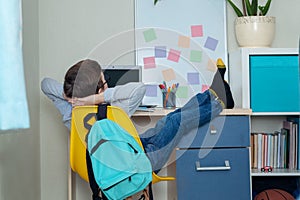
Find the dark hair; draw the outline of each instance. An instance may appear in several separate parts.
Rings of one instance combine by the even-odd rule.
[[[102,71],[101,67],[98,63],[98,62],[91,60],[88,59],[80,61],[69,68],[65,75],[63,87],[64,92],[66,96],[70,98],[73,97],[83,97],[98,93],[98,91],[103,85],[103,83],[100,77],[101,77],[101,71]]]

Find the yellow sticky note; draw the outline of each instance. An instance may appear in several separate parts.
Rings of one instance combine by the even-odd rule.
[[[168,68],[170,69],[162,70],[162,74],[165,81],[169,81],[174,80],[176,79],[176,75],[173,69],[172,68]]]
[[[207,65],[207,70],[210,71],[215,72],[217,70],[217,66],[215,61],[211,59],[209,59]]]
[[[189,48],[190,46],[190,37],[186,36],[179,36],[178,39],[178,46],[184,48]]]

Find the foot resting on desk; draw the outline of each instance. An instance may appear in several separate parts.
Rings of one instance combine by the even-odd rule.
[[[234,102],[230,88],[229,84],[224,80],[224,75],[226,71],[226,67],[222,60],[222,59],[219,58],[217,62],[217,65],[218,69],[215,75],[211,86],[210,89],[212,89],[216,94],[224,103],[226,108],[230,109],[234,107]]]

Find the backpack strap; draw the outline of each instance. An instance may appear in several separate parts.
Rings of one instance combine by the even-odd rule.
[[[95,200],[109,200],[105,196],[101,191],[101,190],[96,182],[93,171],[92,166],[90,155],[87,149],[86,150],[86,162],[88,174],[89,181],[90,187],[92,191],[92,199]],[[97,120],[101,120],[107,118],[107,106],[110,104],[99,104],[98,106],[97,115],[96,113]]]
[[[107,106],[109,106],[109,104],[99,104],[98,106],[97,115],[96,113],[97,120],[101,120],[107,118]]]
[[[92,200],[102,200],[104,199],[99,196],[100,190],[100,189],[98,185],[95,180],[93,171],[90,157],[88,150],[86,150],[86,162],[88,174],[89,182],[90,187],[92,191]]]

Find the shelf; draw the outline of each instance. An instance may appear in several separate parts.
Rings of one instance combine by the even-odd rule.
[[[296,115],[300,115],[300,112],[254,112],[253,111],[252,116],[281,116]]]
[[[271,172],[261,172],[260,169],[251,169],[251,174],[252,178],[254,176],[300,176],[300,170],[283,169],[273,169],[273,171]]]

